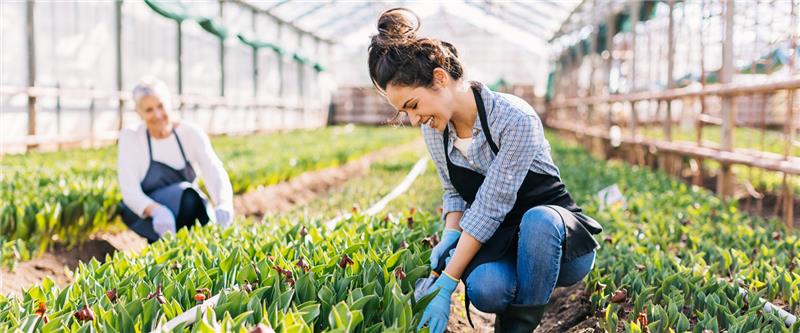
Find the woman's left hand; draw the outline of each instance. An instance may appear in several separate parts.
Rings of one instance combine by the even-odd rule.
[[[434,284],[429,289],[435,293],[438,289],[438,293],[428,305],[425,310],[417,330],[420,330],[427,323],[429,328],[429,332],[434,333],[440,333],[444,332],[448,324],[450,312],[451,296],[459,282],[443,272]]]

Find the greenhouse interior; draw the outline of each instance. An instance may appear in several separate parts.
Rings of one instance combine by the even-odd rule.
[[[800,0],[433,0],[429,1],[253,0],[3,0],[0,9],[0,332],[679,332],[800,332]]]

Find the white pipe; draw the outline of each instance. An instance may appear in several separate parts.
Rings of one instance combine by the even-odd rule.
[[[428,157],[426,156],[418,160],[414,166],[401,183],[397,186],[389,193],[380,200],[374,204],[364,212],[364,215],[372,216],[377,214],[385,208],[388,203],[396,198],[407,190],[418,176],[424,172],[427,167]],[[344,219],[350,218],[353,215],[350,213],[337,217],[323,224],[330,229],[334,229],[338,222]]]
[[[797,321],[797,317],[791,313],[776,305],[772,303],[767,301],[763,298],[759,298],[760,301],[764,302],[764,310],[768,312],[777,312],[777,315],[784,319],[784,322],[787,327],[791,327]],[[742,287],[738,287],[739,291],[742,296],[747,297],[748,291]],[[736,282],[739,284],[744,284],[743,280],[737,278]]]

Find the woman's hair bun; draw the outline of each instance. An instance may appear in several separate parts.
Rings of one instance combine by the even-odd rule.
[[[420,27],[420,21],[418,16],[413,12],[405,8],[393,8],[382,13],[378,21],[378,33],[376,42],[383,43],[393,44],[410,42],[416,40],[416,34]]]
[[[375,87],[383,94],[390,83],[406,86],[418,86],[431,87],[433,80],[433,71],[437,68],[442,68],[455,80],[461,79],[463,75],[463,68],[459,59],[457,50],[452,44],[435,39],[417,37],[417,33],[420,27],[420,18],[412,11],[405,8],[393,8],[382,13],[378,20],[378,34],[371,36],[371,42],[368,48],[368,64],[370,77]]]

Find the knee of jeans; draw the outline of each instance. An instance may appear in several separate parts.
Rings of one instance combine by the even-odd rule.
[[[564,286],[570,286],[579,282],[593,269],[596,255],[596,250],[587,254],[581,256],[563,264],[557,282],[557,286],[563,287]]]
[[[565,231],[561,216],[553,209],[545,206],[538,206],[530,209],[524,214],[521,221],[520,230],[521,238],[531,240],[540,237],[554,236],[559,238],[563,237]]]
[[[468,283],[466,292],[472,305],[483,312],[490,313],[499,313],[504,311],[513,299],[516,291],[516,286],[508,283],[502,283],[502,281],[493,281],[490,283]]]

